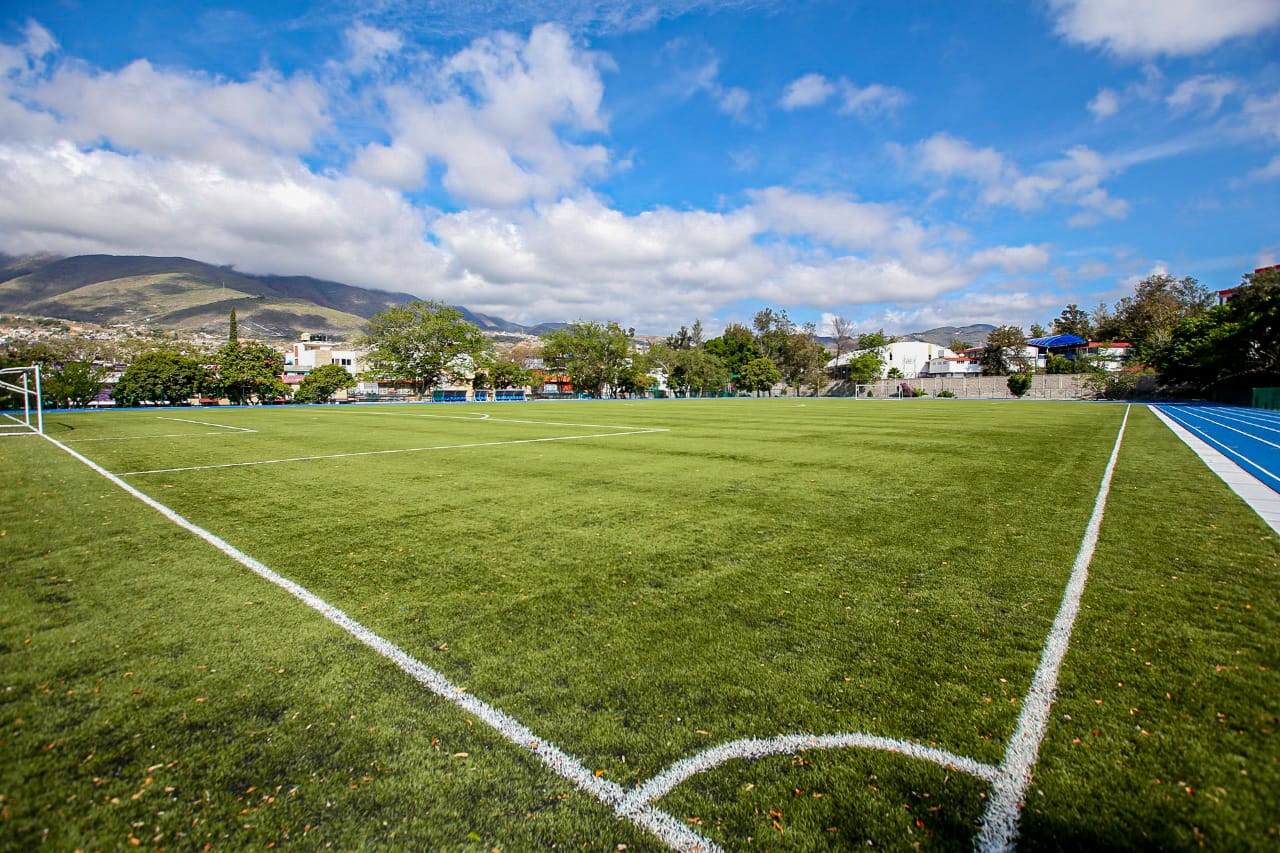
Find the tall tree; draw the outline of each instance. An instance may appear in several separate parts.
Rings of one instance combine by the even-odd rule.
[[[705,350],[695,349],[678,352],[675,368],[671,376],[671,384],[692,394],[701,394],[711,391],[721,391],[729,384],[730,374],[720,359]]]
[[[581,320],[543,336],[543,359],[547,365],[568,375],[577,390],[590,396],[600,396],[619,385],[621,376],[630,363],[632,330],[624,330],[615,322],[603,323]]]
[[[369,321],[367,333],[361,343],[373,347],[368,355],[369,373],[379,379],[411,380],[417,393],[421,394],[446,382],[461,382],[473,373],[488,351],[488,345],[479,328],[465,319],[461,312],[440,302],[416,300],[407,305],[393,307],[374,315]]]
[[[1024,352],[1026,347],[1026,336],[1020,327],[1008,325],[995,328],[988,336],[987,343],[979,357],[983,375],[1003,375],[1027,370],[1029,366]]]
[[[91,361],[65,361],[54,366],[42,375],[42,396],[47,403],[55,407],[78,408],[86,406],[104,389],[107,372],[106,368],[96,365]]]
[[[771,359],[762,356],[747,363],[741,370],[738,381],[738,386],[744,390],[758,394],[772,389],[782,378],[780,371]]]
[[[210,386],[218,393],[235,404],[265,403],[287,395],[288,390],[281,379],[284,363],[283,355],[267,345],[254,341],[230,341],[217,350],[214,356],[217,363],[216,373],[209,381]]]
[[[1243,281],[1226,304],[1184,319],[1172,331],[1169,342],[1156,355],[1154,363],[1164,383],[1203,392],[1280,384],[1280,271],[1265,270],[1245,275]]]
[[[198,359],[165,349],[144,353],[136,358],[125,370],[112,391],[112,397],[119,405],[132,406],[144,401],[149,401],[170,405],[183,402],[199,394],[208,377],[208,372]]]
[[[707,352],[719,358],[734,379],[740,375],[744,366],[762,355],[750,330],[741,325],[734,324],[727,327],[721,337],[710,339],[705,343],[704,348]]]
[[[1088,341],[1093,339],[1093,326],[1089,313],[1074,303],[1070,303],[1062,310],[1059,316],[1052,321],[1054,333],[1060,335],[1075,335]]]
[[[1137,284],[1133,295],[1124,297],[1116,304],[1114,312],[1108,323],[1097,330],[1097,334],[1105,340],[1127,341],[1134,346],[1134,358],[1141,362],[1149,362],[1169,340],[1174,327],[1183,320],[1200,314],[1213,306],[1213,296],[1192,277],[1176,279],[1167,274],[1155,274],[1147,277]]]
[[[852,344],[852,337],[854,326],[852,322],[843,316],[833,316],[830,321],[832,336],[834,344],[834,357],[837,361],[849,348]]]
[[[229,316],[229,323],[228,342],[235,342],[239,340],[238,335],[238,325],[237,316],[235,308],[231,308]]]

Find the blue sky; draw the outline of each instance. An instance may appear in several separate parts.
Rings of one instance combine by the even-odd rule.
[[[532,0],[212,4],[9,0],[0,17],[0,252],[178,254],[254,272],[310,275],[434,298],[523,322],[599,318],[660,335],[699,318],[711,334],[767,304],[822,327],[839,315],[866,329],[908,332],[943,324],[1048,322],[1067,304],[1112,303],[1152,271],[1192,276],[1215,290],[1280,257],[1280,7],[1276,0],[1034,0],[990,3]]]

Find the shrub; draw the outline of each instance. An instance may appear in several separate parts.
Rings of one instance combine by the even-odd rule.
[[[955,394],[951,391],[946,389],[935,392],[935,397],[942,398],[954,398]]]
[[[1020,372],[1009,375],[1007,382],[1007,386],[1011,394],[1019,398],[1025,395],[1030,389],[1032,385],[1032,374],[1028,372]]]

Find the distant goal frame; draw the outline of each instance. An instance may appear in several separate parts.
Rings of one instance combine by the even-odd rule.
[[[0,437],[30,434],[43,434],[43,414],[40,365],[31,365],[0,368],[0,392],[9,392],[3,396],[17,395],[20,406],[11,408],[7,405],[9,400],[0,401]]]

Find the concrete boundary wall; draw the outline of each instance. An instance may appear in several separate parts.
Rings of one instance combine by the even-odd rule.
[[[911,388],[923,390],[931,397],[944,390],[948,390],[959,398],[1012,399],[1005,376],[970,376],[966,377],[934,377],[899,380],[885,379],[859,387],[860,396],[870,391],[873,399],[897,396],[901,382],[906,382]],[[1077,374],[1034,374],[1031,390],[1025,395],[1025,399],[1071,400],[1096,399],[1096,394],[1086,381],[1087,377]],[[852,396],[853,386],[842,383],[825,392],[833,396]]]

